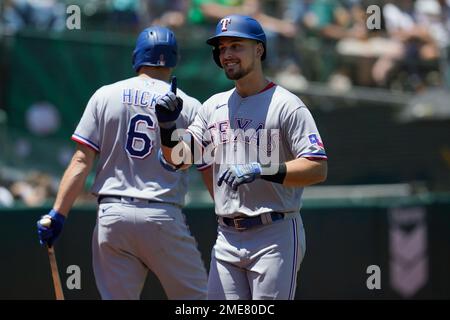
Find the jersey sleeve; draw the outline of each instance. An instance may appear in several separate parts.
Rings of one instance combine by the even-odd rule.
[[[198,100],[194,99],[191,100],[193,100],[191,104],[192,104],[191,110],[190,111],[188,115],[187,113],[186,123],[186,127],[187,127],[193,123],[197,114],[201,108],[202,106],[202,105]]]
[[[195,116],[193,122],[189,126],[186,131],[191,135],[197,145],[201,147],[203,152],[211,143],[211,139],[208,138],[209,134],[208,135],[207,118],[207,105],[203,105],[198,108],[198,111]],[[206,169],[212,165],[212,163],[208,163],[204,161],[196,164],[197,169],[201,171]]]
[[[101,151],[100,150],[100,144],[99,123],[98,110],[100,106],[100,102],[98,98],[98,92],[96,92],[91,98],[88,103],[77,127],[71,138],[78,143],[83,144],[93,149],[97,152]]]
[[[287,142],[291,152],[294,157],[297,158],[303,157],[313,159],[327,159],[325,148],[319,133],[315,122],[309,110],[304,106],[295,109],[287,118],[283,123],[283,135]]]

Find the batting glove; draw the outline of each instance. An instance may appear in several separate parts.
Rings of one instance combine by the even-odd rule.
[[[257,178],[261,176],[262,169],[259,163],[253,162],[255,163],[233,165],[226,169],[221,175],[218,180],[218,186],[221,186],[223,182],[224,182],[233,189],[231,190],[237,191],[238,186],[244,184],[253,182]]]
[[[52,209],[48,215],[44,215],[37,223],[38,232],[39,240],[41,245],[46,245],[49,247],[51,247],[61,232],[65,221],[65,216]],[[50,218],[51,222],[50,226],[44,226],[39,222],[44,218]]]
[[[169,92],[164,95],[160,98],[158,100],[155,107],[156,115],[160,126],[165,128],[169,128],[173,126],[176,120],[179,116],[182,110],[183,106],[183,100],[170,90]]]

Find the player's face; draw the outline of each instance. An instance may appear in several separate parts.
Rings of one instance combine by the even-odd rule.
[[[258,46],[262,46],[255,41],[247,39],[228,37],[222,37],[219,41],[219,55],[220,61],[224,69],[226,76],[231,80],[238,80],[244,77],[254,70],[255,65],[260,58],[258,54]]]

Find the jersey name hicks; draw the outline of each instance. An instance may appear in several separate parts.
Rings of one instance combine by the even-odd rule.
[[[155,107],[157,101],[162,95],[154,93],[148,91],[136,89],[129,89],[127,88],[122,90],[122,103],[125,105],[130,105],[144,108],[151,107]]]

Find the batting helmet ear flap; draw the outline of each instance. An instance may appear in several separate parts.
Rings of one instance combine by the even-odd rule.
[[[213,53],[213,57],[216,64],[221,68],[223,68],[220,62],[220,57],[219,59],[220,52],[219,48],[216,46],[215,48],[214,46],[212,53]]]

